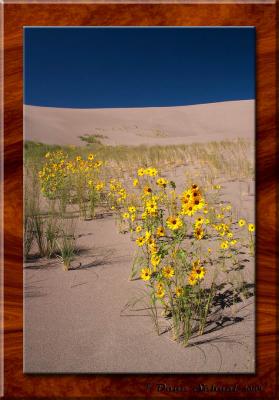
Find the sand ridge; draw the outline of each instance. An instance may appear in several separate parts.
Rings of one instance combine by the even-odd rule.
[[[255,100],[242,100],[174,107],[94,109],[75,109],[44,107],[24,105],[24,139],[37,141],[49,144],[76,145],[84,144],[78,136],[97,134],[105,136],[102,143],[116,145],[166,145],[229,139],[238,137],[253,139],[255,130]]]
[[[24,373],[142,373],[154,372],[175,373],[253,373],[255,369],[255,342],[254,295],[237,304],[237,318],[207,332],[204,336],[194,339],[191,346],[187,348],[173,341],[168,333],[157,336],[148,313],[129,312],[124,317],[121,312],[128,300],[137,295],[144,286],[142,280],[128,282],[135,248],[128,235],[118,235],[113,216],[89,221],[79,221],[77,228],[79,253],[70,271],[64,272],[57,259],[33,259],[24,264]],[[25,140],[32,140],[52,144],[67,144],[82,145],[79,135],[96,134],[107,136],[103,143],[134,145],[162,145],[199,142],[205,143],[211,140],[235,139],[241,137],[253,140],[255,132],[255,101],[244,101],[204,104],[195,106],[140,109],[119,109],[85,110],[24,106],[24,128]],[[230,199],[233,205],[242,210],[252,223],[254,215],[254,192],[246,191],[247,182],[230,182],[225,180],[221,193],[222,200]],[[254,261],[245,260],[244,278],[252,287],[254,280]],[[180,170],[171,170],[177,180],[182,185],[184,181],[184,166]]]

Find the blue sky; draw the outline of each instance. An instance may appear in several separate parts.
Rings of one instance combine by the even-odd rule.
[[[223,101],[251,99],[255,98],[255,29],[251,27],[243,28],[72,28],[45,28],[25,27],[24,32],[24,103],[30,105],[58,107],[85,108],[134,107],[150,107],[175,106]]]

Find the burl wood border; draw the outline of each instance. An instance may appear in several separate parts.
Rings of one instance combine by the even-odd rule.
[[[5,85],[4,98],[4,163],[5,168],[4,185],[4,246],[4,301],[5,305],[4,318],[4,382],[5,396],[17,398],[52,397],[130,398],[179,397],[186,399],[198,399],[203,397],[267,399],[276,397],[276,259],[275,255],[276,231],[275,227],[276,211],[275,204],[276,192],[275,178],[276,168],[276,91],[275,87],[276,55],[276,4],[261,5],[251,4],[209,4],[203,5],[159,4],[4,4],[4,80]],[[23,112],[22,47],[23,27],[32,25],[73,26],[225,26],[256,26],[257,74],[256,140],[257,182],[257,300],[256,374],[252,375],[38,375],[23,375],[23,278],[22,237],[23,181],[22,177],[23,161]],[[206,393],[192,390],[197,384],[215,384],[262,385],[262,391],[227,393]],[[156,392],[156,383],[189,387],[189,392],[173,394]],[[148,392],[147,384],[154,384]]]

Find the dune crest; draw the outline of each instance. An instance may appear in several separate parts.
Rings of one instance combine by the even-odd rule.
[[[139,145],[143,144],[152,145],[186,144],[194,142],[202,142],[216,140],[233,139],[237,137],[253,139],[255,131],[255,100],[240,100],[187,106],[169,107],[94,109],[78,109],[43,107],[24,105],[24,134],[25,140],[37,141],[49,144],[76,145],[83,145],[80,136],[87,135],[103,135],[103,144],[120,145]]]

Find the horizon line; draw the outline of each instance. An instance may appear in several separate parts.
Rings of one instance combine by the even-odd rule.
[[[84,110],[94,110],[115,109],[133,109],[154,108],[169,108],[188,107],[198,105],[213,104],[231,102],[250,101],[254,101],[257,99],[254,97],[252,98],[241,99],[223,100],[215,101],[211,101],[200,103],[195,103],[180,105],[172,105],[150,106],[134,106],[128,107],[130,106],[110,107],[67,107],[57,106],[43,105],[29,104],[23,103],[23,106],[27,106],[45,108],[69,109]]]

